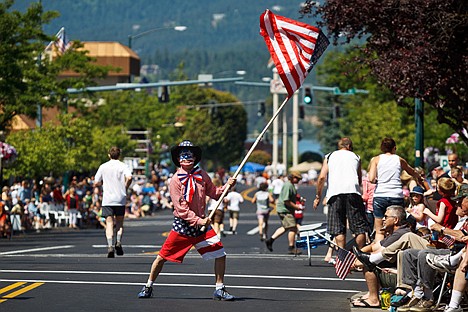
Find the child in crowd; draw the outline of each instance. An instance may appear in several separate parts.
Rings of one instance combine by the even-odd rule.
[[[224,237],[225,236],[224,231],[224,217],[225,211],[224,213],[225,207],[224,202],[221,202],[217,208],[217,209],[213,217],[212,226],[213,230],[217,233],[219,237],[223,236]],[[210,213],[215,208],[217,204],[217,200],[213,199],[208,196],[207,197],[207,208]],[[218,178],[213,178],[212,183],[217,187],[222,187],[222,181]]]
[[[294,216],[296,220],[296,223],[299,230],[300,225],[302,225],[302,221],[303,221],[305,205],[306,199],[299,194],[297,194],[296,197],[296,205],[299,205],[297,206],[302,208],[300,209],[296,209],[294,212]]]
[[[462,167],[453,167],[452,169],[451,167],[450,174],[451,176],[457,186],[457,190],[459,188],[461,184],[468,184],[468,180],[463,177],[463,170],[460,168]]]
[[[270,208],[269,204],[274,202],[274,198],[268,190],[268,183],[261,183],[258,191],[254,195],[252,199],[252,203],[256,203],[257,209],[256,211],[258,223],[258,229],[261,241],[267,240],[268,222],[269,216],[272,209]]]
[[[424,209],[424,213],[435,222],[440,224],[444,227],[451,229],[453,229],[458,222],[458,217],[455,212],[456,212],[455,204],[451,197],[453,197],[455,192],[456,186],[455,182],[449,178],[440,178],[437,183],[438,191],[442,197],[437,203],[437,210],[435,215],[430,209],[426,208]]]
[[[366,210],[366,214],[367,220],[369,223],[369,229],[370,229],[369,233],[373,232],[374,226],[373,203],[373,197],[376,184],[370,182],[368,178],[367,172],[364,171],[362,177],[362,197]]]
[[[412,216],[413,216],[416,221],[416,230],[423,228],[428,228],[428,215],[424,214],[424,210],[426,207],[423,202],[424,196],[423,198],[424,190],[421,186],[415,186],[410,193],[410,204],[407,209],[407,213]]]
[[[9,237],[11,234],[11,228],[7,211],[6,211],[4,203],[0,201],[0,238],[5,237]]]

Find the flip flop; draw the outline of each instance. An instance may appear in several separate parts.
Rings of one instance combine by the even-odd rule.
[[[359,297],[358,297],[351,300],[350,301],[352,304],[356,302],[362,301],[363,300],[367,300],[368,298],[368,296],[364,295]],[[365,298],[363,297],[366,296]]]
[[[351,304],[355,308],[366,308],[379,309],[381,308],[380,304],[373,306],[370,305],[366,300],[367,299],[359,299]],[[358,305],[357,303],[362,303],[362,305]]]

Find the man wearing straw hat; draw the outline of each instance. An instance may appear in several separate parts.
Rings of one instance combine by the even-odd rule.
[[[284,183],[276,205],[276,209],[281,221],[281,227],[279,227],[269,239],[265,240],[266,247],[269,251],[273,252],[273,245],[274,241],[288,231],[288,254],[298,254],[300,253],[294,246],[296,236],[298,229],[296,221],[294,217],[294,210],[302,210],[304,207],[300,204],[296,204],[296,199],[297,191],[295,186],[302,178],[300,172],[296,171],[292,171],[288,177],[288,181]]]
[[[194,145],[189,141],[183,141],[178,146],[174,146],[171,150],[171,156],[174,163],[178,168],[171,180],[169,188],[171,198],[174,205],[174,220],[172,229],[155,260],[152,265],[148,282],[138,294],[138,298],[148,298],[152,296],[152,285],[161,271],[166,261],[181,263],[193,245],[205,260],[215,259],[215,267],[216,289],[213,295],[214,300],[230,301],[236,298],[227,292],[224,286],[224,279],[226,256],[223,246],[216,233],[210,225],[211,219],[205,215],[206,195],[218,200],[225,189],[235,185],[236,180],[231,177],[223,188],[215,186],[206,172],[197,166],[201,159],[202,151],[200,147]]]

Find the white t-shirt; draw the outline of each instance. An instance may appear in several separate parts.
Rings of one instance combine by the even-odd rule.
[[[217,203],[217,200],[210,198],[209,200],[207,209],[210,211],[214,209]],[[223,202],[222,204],[221,202],[217,209],[218,210],[223,210],[224,208]]]
[[[271,182],[271,184],[273,188],[273,194],[279,195],[284,184],[284,181],[278,177]]]
[[[267,179],[265,177],[261,176],[257,176],[255,179],[255,184],[258,189],[261,183],[266,183],[267,181]]]
[[[99,168],[95,176],[95,181],[98,182],[103,181],[103,195],[102,206],[124,206],[126,203],[126,188],[125,184],[126,178],[132,176],[131,172],[128,166],[119,160],[112,159],[107,162],[102,164]]]
[[[240,211],[240,209],[239,204],[243,202],[244,200],[241,194],[237,192],[233,191],[229,193],[225,197],[228,202],[228,210],[233,211]]]

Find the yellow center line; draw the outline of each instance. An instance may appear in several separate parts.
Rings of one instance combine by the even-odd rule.
[[[34,283],[27,286],[18,290],[4,296],[1,298],[4,298],[3,301],[0,301],[1,302],[5,301],[7,299],[11,299],[20,295],[31,290],[44,284],[43,282],[36,282],[38,283]]]
[[[241,192],[241,194],[244,198],[245,199],[251,201],[252,199],[253,198],[248,196],[250,195],[247,195],[258,188],[255,187],[251,187]]]
[[[0,294],[7,292],[22,285],[26,283],[27,282],[17,282],[15,283],[0,289]]]
[[[255,187],[251,187],[241,192],[241,194],[245,200],[251,201],[253,197],[250,197],[249,194],[250,193],[255,190],[257,190],[257,187],[253,186]],[[273,209],[271,213],[274,214],[276,214],[276,205],[274,203],[270,203],[269,206]]]

